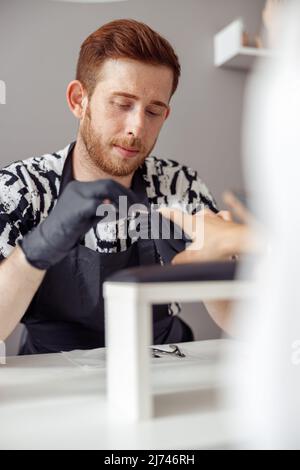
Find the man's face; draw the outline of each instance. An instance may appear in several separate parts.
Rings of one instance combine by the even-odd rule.
[[[173,71],[165,66],[150,65],[129,59],[107,59],[101,68],[101,77],[87,106],[86,112],[81,122],[80,129],[81,136],[91,160],[103,171],[112,176],[129,176],[136,170],[151,152],[156,142],[162,126],[169,113],[169,104],[173,81]]]

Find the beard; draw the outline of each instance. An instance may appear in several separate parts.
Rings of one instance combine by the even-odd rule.
[[[127,138],[114,138],[107,142],[100,133],[97,134],[92,125],[90,109],[87,107],[86,115],[80,131],[81,137],[91,162],[98,168],[110,176],[121,177],[125,177],[131,175],[140,167],[152,150],[156,142],[154,144],[148,152],[147,152],[140,139],[134,137],[134,136]],[[140,152],[135,156],[130,158],[122,158],[121,156],[112,154],[114,150],[114,145],[116,145],[130,149],[133,148]]]

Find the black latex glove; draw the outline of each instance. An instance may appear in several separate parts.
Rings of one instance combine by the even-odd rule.
[[[36,268],[46,270],[61,261],[80,240],[82,236],[88,232],[99,220],[96,214],[99,206],[105,199],[109,199],[110,201],[118,206],[118,198],[121,196],[128,196],[128,205],[135,203],[135,197],[133,192],[120,185],[120,184],[111,180],[99,180],[94,182],[85,182],[73,181],[67,185],[64,191],[58,200],[56,205],[47,218],[31,232],[24,237],[19,243],[29,263]]]

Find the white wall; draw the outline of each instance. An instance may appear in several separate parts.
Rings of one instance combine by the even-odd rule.
[[[133,18],[147,23],[170,40],[179,55],[183,70],[180,86],[173,100],[173,111],[163,130],[154,153],[159,156],[172,158],[197,169],[218,200],[225,188],[243,186],[240,162],[240,136],[244,88],[246,75],[241,72],[216,69],[213,65],[213,37],[216,32],[239,16],[243,17],[250,32],[255,33],[259,30],[260,16],[264,0],[132,0],[120,3],[83,5],[46,0],[0,0],[0,79],[7,83],[7,104],[0,106],[0,165],[62,148],[76,136],[76,123],[67,108],[65,94],[67,83],[74,78],[75,67],[80,45],[87,35],[106,22],[121,17]],[[198,338],[216,337],[219,333],[204,311],[193,306],[187,309],[186,316],[192,324]]]

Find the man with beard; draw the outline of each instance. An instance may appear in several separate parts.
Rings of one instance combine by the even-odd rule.
[[[81,46],[76,77],[68,86],[67,99],[70,109],[79,122],[77,140],[61,151],[13,163],[0,171],[0,339],[5,340],[20,320],[26,326],[27,338],[21,353],[28,354],[101,347],[105,345],[104,316],[102,285],[106,278],[119,269],[169,261],[155,240],[138,240],[120,236],[122,219],[113,224],[100,222],[97,210],[102,203],[110,201],[117,205],[120,196],[127,196],[129,203],[140,202],[149,207],[154,204],[194,208],[204,206],[216,211],[213,199],[195,171],[171,161],[150,156],[161,129],[170,112],[170,100],[177,87],[180,74],[180,67],[177,56],[169,43],[146,25],[133,20],[117,20],[103,26],[88,37]],[[192,340],[192,331],[175,313],[176,305],[154,306],[153,315],[153,331],[155,344]]]

